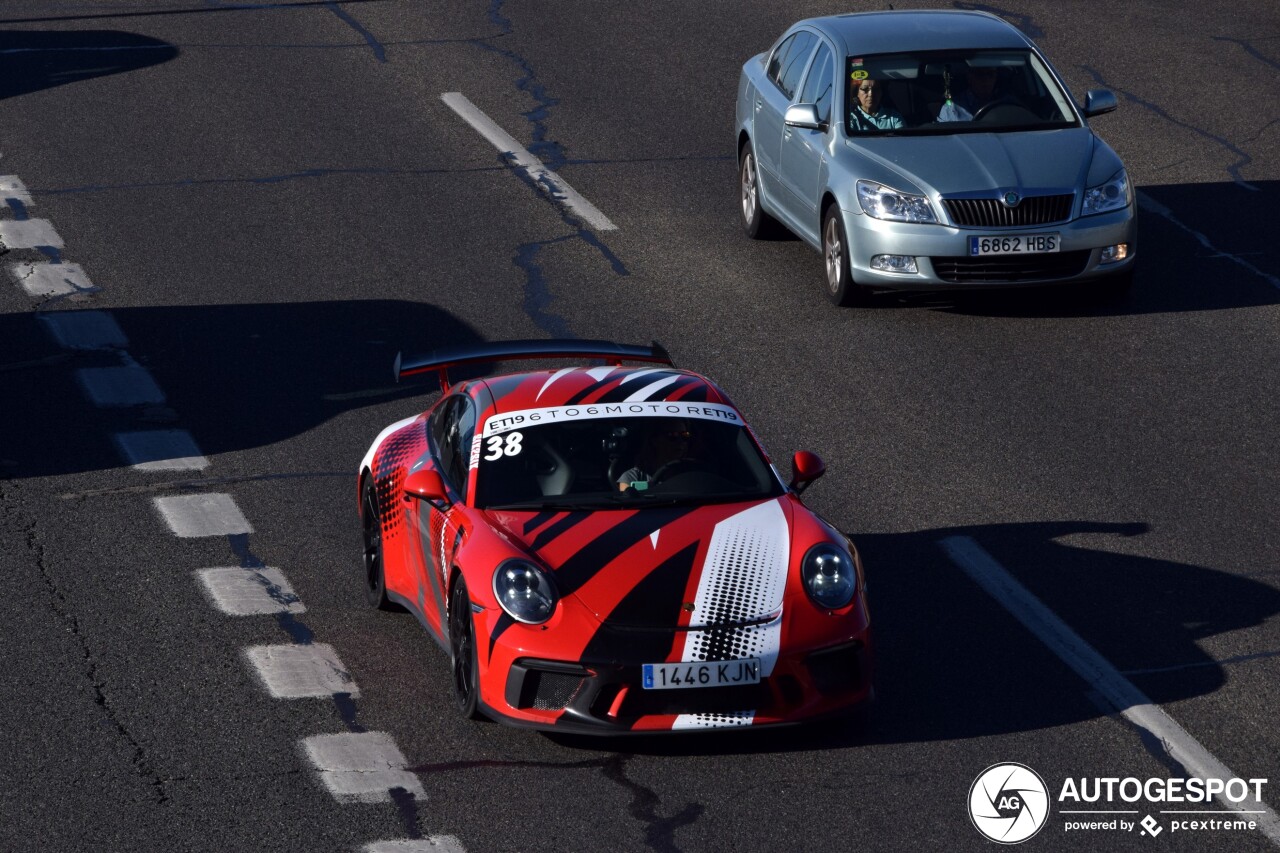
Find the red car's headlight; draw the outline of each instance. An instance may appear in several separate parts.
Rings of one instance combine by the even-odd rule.
[[[520,559],[509,559],[499,565],[493,576],[493,591],[502,609],[516,620],[526,624],[541,624],[550,618],[558,601],[558,595],[550,578],[539,568],[529,561]]]
[[[820,607],[832,610],[844,607],[852,601],[857,588],[857,569],[852,556],[844,549],[830,543],[821,543],[810,548],[804,558],[801,568],[805,588],[812,601]]]

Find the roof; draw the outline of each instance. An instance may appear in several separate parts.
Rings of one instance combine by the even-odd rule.
[[[727,397],[707,379],[698,374],[668,366],[631,367],[597,366],[535,371],[490,377],[477,382],[491,393],[494,405],[486,414],[499,413],[560,406],[669,401],[720,403],[733,406]]]
[[[849,54],[893,53],[903,51],[990,48],[1026,48],[1030,42],[1017,28],[997,16],[983,12],[960,10],[898,10],[847,14],[809,19],[799,22],[821,30]]]

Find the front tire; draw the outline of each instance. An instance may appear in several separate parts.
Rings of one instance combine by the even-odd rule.
[[[868,296],[867,290],[854,282],[850,265],[850,248],[840,213],[839,206],[833,203],[824,212],[822,232],[822,252],[826,276],[827,294],[831,301],[838,306],[848,306],[866,304]]]
[[[761,208],[758,165],[751,142],[746,142],[740,153],[740,206],[742,221],[745,233],[752,239],[764,239],[776,231],[776,222]]]
[[[458,575],[450,595],[449,618],[449,631],[452,680],[455,703],[464,718],[473,720],[483,718],[479,708],[479,687],[478,660],[471,604],[464,579]]]
[[[364,548],[365,589],[366,599],[370,605],[380,610],[392,610],[396,607],[390,602],[386,591],[382,535],[376,491],[371,478],[365,482],[362,493],[362,528]]]

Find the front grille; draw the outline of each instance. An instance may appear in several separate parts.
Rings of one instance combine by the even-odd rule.
[[[859,687],[862,681],[859,657],[859,643],[812,653],[805,661],[817,689],[824,694],[833,694]]]
[[[753,685],[665,690],[651,690],[635,689],[629,690],[620,710],[620,717],[630,718],[648,715],[666,715],[708,713],[726,713],[748,711],[773,706],[772,694],[764,682]]]
[[[943,202],[953,223],[963,227],[1011,227],[1043,225],[1067,220],[1070,216],[1074,199],[1072,193],[1062,195],[1038,196],[1024,198],[1016,207],[1010,208],[996,198],[968,199],[944,198]]]
[[[536,709],[547,710],[559,710],[565,708],[571,701],[583,682],[583,677],[561,673],[535,671],[530,673],[530,678],[534,681],[532,706]]]
[[[931,259],[935,273],[941,280],[952,283],[1011,282],[1044,281],[1071,277],[1082,273],[1090,257],[1090,250],[1026,255],[1013,255],[978,257],[935,257]]]

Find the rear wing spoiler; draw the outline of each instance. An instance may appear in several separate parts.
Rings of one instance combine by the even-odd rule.
[[[526,359],[548,359],[561,358],[584,359],[598,358],[619,366],[625,361],[653,362],[675,366],[666,348],[654,341],[648,346],[626,345],[602,340],[546,339],[540,340],[515,340],[439,349],[424,356],[405,359],[398,353],[394,362],[393,371],[397,382],[406,377],[436,370],[443,392],[449,389],[448,369],[467,364]]]

